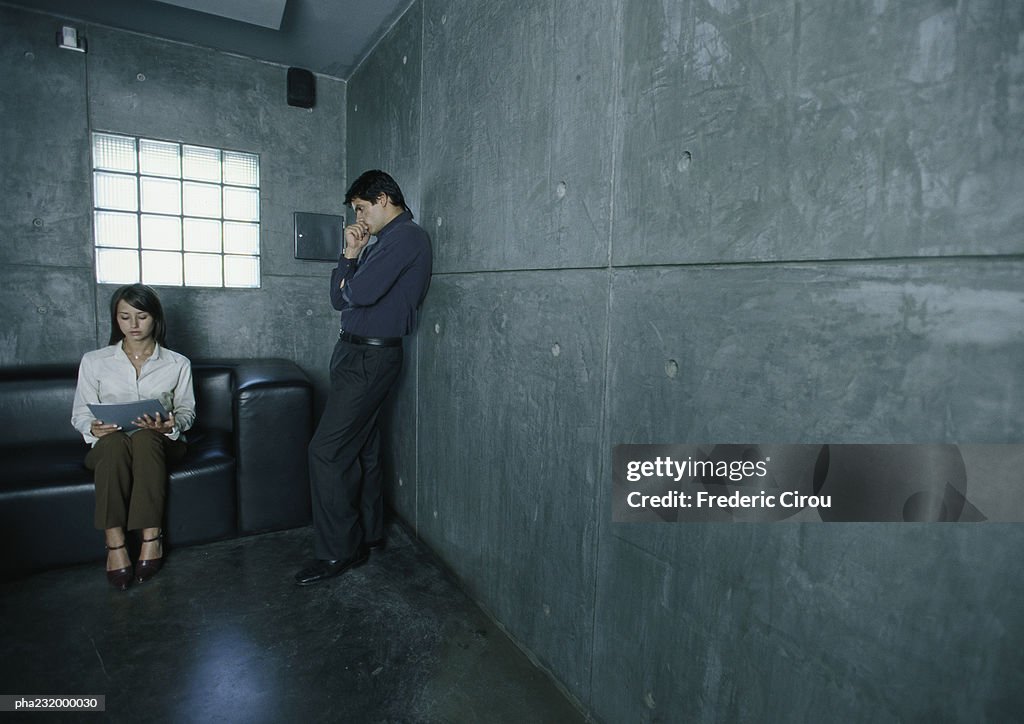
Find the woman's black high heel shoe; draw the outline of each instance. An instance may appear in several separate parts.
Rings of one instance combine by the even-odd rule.
[[[143,583],[157,574],[162,566],[163,556],[162,551],[160,558],[145,560],[139,560],[135,568],[135,578],[138,583]],[[143,538],[142,543],[158,541],[162,538],[162,530],[153,538]]]
[[[128,567],[106,571],[107,578],[110,584],[119,590],[123,591],[127,590],[131,582],[133,574],[131,564]],[[123,542],[121,545],[112,547],[108,545],[106,547],[108,551],[123,549],[127,546]]]

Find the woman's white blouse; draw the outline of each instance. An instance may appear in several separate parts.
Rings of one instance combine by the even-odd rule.
[[[174,416],[174,428],[166,437],[179,440],[185,431],[192,427],[195,417],[195,404],[190,361],[184,356],[157,344],[152,355],[143,365],[137,378],[135,368],[119,343],[84,354],[80,365],[71,421],[87,443],[95,444],[98,439],[89,432],[95,418],[87,405],[91,403],[122,403],[157,398]]]

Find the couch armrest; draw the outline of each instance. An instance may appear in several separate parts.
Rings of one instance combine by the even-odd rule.
[[[297,365],[287,360],[238,360],[230,362],[234,372],[233,408],[238,490],[238,529],[241,534],[298,527],[309,523],[311,514],[308,468],[308,445],[312,436],[313,390],[311,382]]]

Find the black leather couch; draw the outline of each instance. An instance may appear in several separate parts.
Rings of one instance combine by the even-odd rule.
[[[184,460],[170,470],[164,531],[167,548],[304,525],[310,520],[307,446],[312,434],[312,384],[292,361],[270,359],[192,361],[197,408],[196,425],[187,433],[188,451]],[[92,475],[82,464],[88,447],[70,422],[78,365],[47,365],[0,368],[0,415],[5,427],[0,443],[0,577],[9,578],[36,570],[104,559],[103,534],[93,528],[94,490]]]

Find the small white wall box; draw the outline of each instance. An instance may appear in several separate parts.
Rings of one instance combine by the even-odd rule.
[[[69,26],[63,26],[56,34],[57,45],[61,48],[84,53],[87,47],[86,39],[79,36],[76,28]]]

